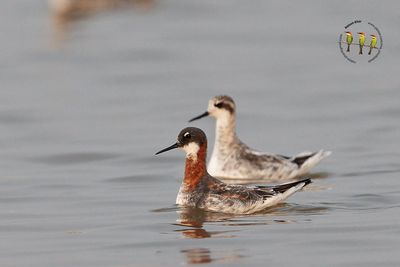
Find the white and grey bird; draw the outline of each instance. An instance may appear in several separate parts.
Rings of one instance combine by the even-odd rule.
[[[236,106],[234,101],[230,96],[223,95],[213,97],[209,102],[207,111],[200,115],[191,119],[189,122],[208,116],[216,118],[216,131],[215,142],[211,158],[208,165],[208,171],[211,175],[222,178],[247,180],[262,179],[273,181],[291,180],[307,173],[317,164],[323,159],[331,154],[331,152],[322,150],[315,152],[303,152],[295,156],[291,157],[275,154],[259,152],[251,149],[238,138],[236,132]]]

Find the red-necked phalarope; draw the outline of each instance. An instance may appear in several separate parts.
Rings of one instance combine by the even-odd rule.
[[[281,202],[311,182],[312,180],[308,179],[276,186],[253,186],[229,185],[224,183],[208,174],[206,167],[207,145],[207,138],[203,131],[197,128],[189,127],[182,130],[179,135],[176,143],[156,153],[157,154],[176,148],[182,148],[186,153],[186,160],[184,178],[176,200],[176,204],[188,207],[195,207],[217,212],[236,214],[248,214],[257,212]]]
[[[267,179],[271,181],[284,180],[289,180],[309,172],[309,170],[323,159],[331,154],[331,151],[305,152],[301,153],[293,157],[258,152],[251,149],[238,138],[235,131],[236,123],[236,107],[232,98],[225,95],[213,97],[209,102],[208,107],[206,112],[190,120],[189,122],[208,116],[216,117],[216,134],[213,152],[208,167],[208,172],[212,175],[217,177],[233,179]]]

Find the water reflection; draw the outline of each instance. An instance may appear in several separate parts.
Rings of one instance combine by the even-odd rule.
[[[205,248],[195,248],[191,249],[183,250],[181,252],[185,254],[187,259],[187,263],[190,264],[196,264],[209,263],[213,261],[210,250]]]
[[[185,237],[198,238],[206,238],[224,234],[229,232],[233,232],[232,230],[228,231],[209,232],[204,229],[203,228],[204,223],[213,223],[217,222],[221,225],[227,226],[262,225],[296,223],[296,221],[292,216],[313,215],[321,214],[327,211],[328,207],[323,206],[305,205],[290,204],[286,203],[282,203],[263,211],[249,215],[239,215],[210,212],[195,208],[182,208],[177,211],[179,217],[177,225],[182,226],[189,226],[189,229],[177,230],[177,232],[181,232]]]
[[[155,0],[49,0],[49,5],[51,14],[53,31],[54,32],[53,41],[55,45],[58,45],[65,40],[67,32],[74,22],[84,19],[103,11],[130,8],[134,8],[142,10],[147,10],[154,6]]]
[[[221,237],[230,238],[235,236],[227,233],[234,232],[232,231],[208,231],[201,227],[203,227],[204,222],[220,222],[228,220],[234,216],[234,215],[220,213],[208,212],[201,209],[193,208],[183,208],[177,211],[179,215],[178,224],[176,225],[183,226],[188,226],[192,228],[177,229],[176,232],[181,232],[184,237],[189,238],[200,238]]]
[[[198,239],[211,238],[233,238],[237,236],[233,233],[240,231],[236,229],[232,230],[214,231],[209,231],[204,228],[204,223],[220,223],[216,226],[248,226],[278,224],[296,223],[296,221],[288,218],[297,215],[312,215],[324,213],[328,209],[324,207],[309,206],[288,204],[283,203],[259,213],[250,215],[236,215],[212,212],[205,211],[201,209],[193,208],[182,208],[176,211],[179,216],[178,223],[174,225],[186,227],[185,228],[175,230],[183,235],[184,238]],[[197,247],[195,248],[180,250],[186,257],[187,264],[198,264],[236,261],[244,256],[236,251],[217,251],[206,248]],[[162,209],[162,211],[167,211],[167,209]],[[308,217],[306,220],[309,221]]]
[[[185,226],[198,227],[198,228],[202,227],[204,222],[220,222],[225,221],[234,217],[236,215],[222,213],[212,212],[206,211],[202,209],[188,207],[184,207],[177,211],[179,215],[179,224]]]
[[[243,256],[235,252],[225,253],[220,253],[216,252],[212,253],[209,249],[205,248],[193,248],[189,249],[181,250],[181,251],[186,257],[187,264],[201,264],[213,262],[224,262],[235,261],[243,257]],[[219,255],[219,254],[223,254],[224,255]]]
[[[204,211],[205,210],[194,208],[183,208],[177,211],[179,215],[178,224],[180,226],[191,227],[189,228],[179,229],[174,231],[182,233],[185,238],[198,239],[215,237],[222,238],[231,238],[236,236],[230,233],[235,232],[234,230],[226,231],[208,231],[203,228],[204,222],[223,222],[229,220],[234,217],[234,215]],[[207,248],[192,248],[181,250],[181,253],[185,254],[187,264],[201,264],[213,262],[221,262],[234,261],[243,257],[243,256],[233,251],[212,251]]]

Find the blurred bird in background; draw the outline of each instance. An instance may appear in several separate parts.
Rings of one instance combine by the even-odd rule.
[[[144,10],[151,8],[156,0],[48,0],[52,22],[54,29],[54,40],[56,45],[64,40],[64,35],[68,27],[72,23],[91,16],[92,15],[101,12],[111,10],[123,10],[127,8],[134,8]]]
[[[145,6],[154,2],[150,0],[49,0],[50,8],[55,15],[59,16],[68,17],[72,17],[83,16],[101,11],[130,6],[131,5],[141,6],[141,5]]]

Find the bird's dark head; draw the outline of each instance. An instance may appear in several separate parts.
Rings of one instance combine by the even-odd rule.
[[[201,129],[194,127],[188,127],[181,130],[181,131],[178,136],[177,141],[176,143],[156,153],[156,155],[167,151],[172,149],[179,148],[183,149],[186,153],[187,155],[191,155],[196,156],[199,151],[202,148],[204,151],[207,147],[207,139],[205,134]]]
[[[208,116],[211,116],[216,118],[229,117],[235,114],[235,110],[236,108],[234,100],[229,96],[225,95],[220,95],[216,96],[210,100],[208,106],[207,111],[200,115],[191,119],[189,122]]]
[[[184,148],[186,147],[184,146],[189,146],[192,144],[194,144],[200,147],[206,145],[207,143],[207,139],[205,134],[201,129],[194,127],[186,127],[179,133],[178,138],[178,143]]]

